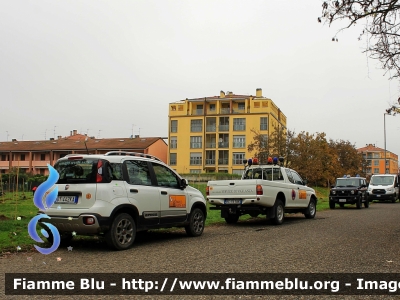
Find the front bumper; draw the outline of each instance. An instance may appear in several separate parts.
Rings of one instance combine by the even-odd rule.
[[[395,199],[395,194],[393,193],[389,193],[391,194],[368,194],[368,197],[369,201],[376,200],[391,200]]]
[[[332,202],[339,204],[341,203],[346,204],[353,204],[357,203],[359,196],[357,195],[353,195],[355,196],[331,196],[329,197],[329,201]]]

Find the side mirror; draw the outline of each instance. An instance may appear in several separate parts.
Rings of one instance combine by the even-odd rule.
[[[181,187],[182,189],[186,188],[187,185],[188,187],[188,183],[187,179],[182,178],[181,181]]]
[[[303,185],[306,185],[308,182],[309,181],[305,179],[304,181],[303,179]]]
[[[336,185],[331,185],[330,187],[332,190],[335,186]]]

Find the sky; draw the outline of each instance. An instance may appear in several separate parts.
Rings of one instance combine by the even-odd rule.
[[[328,139],[349,141],[358,148],[370,143],[384,149],[384,118],[386,122],[386,149],[400,155],[400,116],[384,116],[384,111],[397,101],[400,95],[399,81],[389,79],[376,60],[369,59],[363,51],[368,45],[366,39],[358,40],[363,24],[338,33],[345,23],[329,25],[316,22],[322,11],[321,0],[263,0],[192,0],[188,1],[150,0],[143,1],[125,0],[108,1],[96,0],[69,1],[61,0],[0,0],[0,141],[23,140],[41,140],[59,136],[68,136],[72,130],[98,138],[119,138],[133,135],[168,137],[168,104],[182,99],[215,96],[221,91],[231,91],[235,94],[254,95],[257,88],[262,88],[263,96],[272,99],[286,116],[288,129],[296,132],[325,133]],[[335,34],[339,41],[331,42]]]

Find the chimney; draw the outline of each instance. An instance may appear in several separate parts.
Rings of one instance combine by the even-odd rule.
[[[73,130],[73,135],[76,135],[77,134],[77,130]]]
[[[257,88],[256,91],[256,96],[257,98],[261,98],[262,96],[262,89],[261,88]]]
[[[220,93],[220,98],[225,98],[225,92],[221,90]]]
[[[228,93],[229,95],[233,95],[233,92],[229,91]]]

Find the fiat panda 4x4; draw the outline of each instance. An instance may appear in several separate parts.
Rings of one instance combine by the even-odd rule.
[[[72,154],[58,160],[54,166],[59,175],[57,184],[58,190],[58,195],[55,203],[43,213],[47,214],[50,218],[41,220],[52,224],[58,229],[62,241],[71,239],[75,235],[104,235],[107,244],[113,248],[119,250],[127,249],[133,244],[137,232],[152,229],[174,227],[184,227],[188,236],[199,236],[203,233],[206,216],[206,202],[201,192],[194,188],[189,186],[187,180],[183,178],[168,166],[155,157],[144,154],[114,151],[101,155],[92,155]],[[51,232],[47,227],[48,241],[52,240]]]

